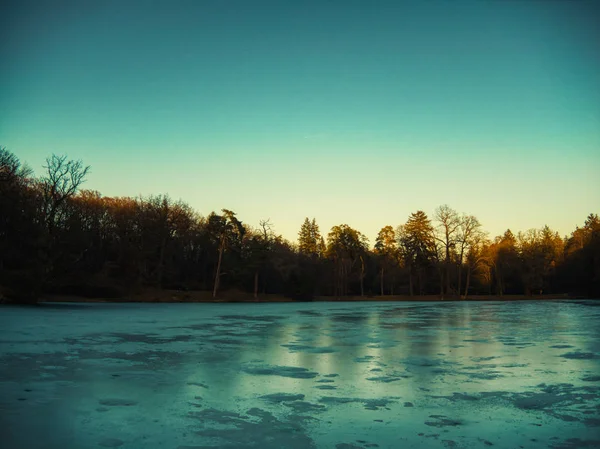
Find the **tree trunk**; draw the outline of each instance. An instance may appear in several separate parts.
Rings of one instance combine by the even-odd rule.
[[[461,262],[458,267],[458,284],[457,282],[458,287],[457,291],[459,298],[461,293],[462,287],[462,262]]]
[[[447,242],[446,247],[446,256],[445,267],[446,287],[446,294],[450,294],[450,252],[449,245]],[[446,239],[448,243],[448,236],[447,236]],[[442,293],[443,295],[443,291],[442,289]]]
[[[348,272],[347,261],[344,260],[343,263],[342,267],[343,271],[343,286],[342,284],[343,292],[343,296],[347,296],[348,292]]]
[[[469,289],[470,279],[471,269],[470,264],[467,269],[466,285],[465,287],[464,298],[462,299],[467,299]]]
[[[413,282],[413,273],[412,266],[413,265],[409,266],[409,293],[411,297],[414,295]]]
[[[503,294],[503,289],[502,282],[501,278],[500,273],[497,266],[494,266],[495,271],[496,285],[496,293],[500,296],[504,295]]]
[[[217,295],[220,282],[220,274],[222,259],[222,257],[224,249],[224,235],[221,240],[221,244],[220,244],[218,261],[216,273],[215,278],[213,293],[213,298],[216,298]]]
[[[163,266],[164,262],[164,258],[166,243],[166,238],[163,238],[161,242],[160,252],[157,273],[157,279],[159,288],[162,288],[162,283],[164,270]]]
[[[361,295],[362,296],[364,296],[364,284],[365,266],[364,259],[361,254],[360,258],[361,262],[360,285]]]
[[[382,266],[381,270],[380,279],[380,288],[381,296],[384,296],[384,269]]]
[[[255,270],[254,283],[254,298],[257,298],[258,288],[259,273],[258,269]]]

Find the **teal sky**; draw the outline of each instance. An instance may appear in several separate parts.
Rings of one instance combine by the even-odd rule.
[[[110,196],[132,196],[164,193],[187,202],[204,215],[225,208],[235,210],[243,221],[256,226],[260,219],[270,218],[278,232],[294,240],[305,216],[315,217],[325,235],[332,225],[346,223],[365,233],[372,242],[381,226],[402,224],[418,208],[431,214],[440,203],[477,216],[493,236],[509,227],[516,231],[547,224],[564,235],[583,223],[588,213],[600,211],[600,5],[593,1],[475,1],[471,2],[333,1],[256,2],[252,1],[41,1],[15,1],[1,13],[0,142],[39,172],[47,154],[64,153],[93,167],[85,187]]]

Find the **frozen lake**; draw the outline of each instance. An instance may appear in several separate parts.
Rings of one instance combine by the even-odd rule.
[[[600,447],[600,306],[600,302],[585,301],[474,303],[313,303],[253,304],[100,304],[48,305],[30,308],[0,307],[0,446],[7,449],[130,448],[338,448],[557,448]]]

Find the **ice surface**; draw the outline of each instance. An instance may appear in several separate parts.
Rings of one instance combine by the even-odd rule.
[[[592,301],[497,303],[316,303],[256,304],[71,304],[0,308],[0,446],[12,449],[51,449],[108,447],[157,449],[256,448],[534,448],[568,449],[600,447],[600,309]]]

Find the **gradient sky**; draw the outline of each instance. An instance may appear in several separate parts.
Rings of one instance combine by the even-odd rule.
[[[315,217],[325,235],[332,225],[346,223],[367,234],[372,244],[380,227],[404,223],[411,212],[421,209],[431,215],[438,205],[446,203],[459,211],[476,215],[492,235],[548,225],[565,235],[582,223],[590,212],[600,212],[600,6],[595,1],[477,1],[473,2],[329,1],[92,1],[15,1],[1,13],[0,142],[41,174],[44,158],[52,153],[65,154],[93,166],[85,188],[98,190],[106,196],[131,196],[164,193],[187,202],[204,215],[224,207],[236,211],[241,220],[255,226],[262,218],[271,218],[277,232],[294,241],[304,216]]]

